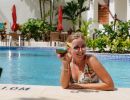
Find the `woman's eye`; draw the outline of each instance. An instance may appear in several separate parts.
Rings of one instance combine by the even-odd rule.
[[[87,46],[83,45],[82,44],[81,48],[85,48]]]
[[[78,49],[80,48],[77,46],[76,45],[73,49],[77,50]]]

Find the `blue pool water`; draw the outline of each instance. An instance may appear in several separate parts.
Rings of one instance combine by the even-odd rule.
[[[53,48],[34,48],[20,47],[22,48],[14,47],[9,48],[5,47],[0,47],[0,67],[4,68],[3,69],[3,72],[0,80],[0,84],[18,84],[37,85],[52,85],[56,86],[61,84],[59,84],[60,72],[60,67],[61,63],[57,57],[55,53],[55,49]],[[93,54],[100,60],[107,70],[111,75],[113,79],[116,86],[117,87],[130,87],[130,55],[108,54]]]

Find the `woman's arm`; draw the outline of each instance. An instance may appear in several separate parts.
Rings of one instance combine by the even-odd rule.
[[[104,67],[103,66],[98,60],[95,56],[90,56],[88,59],[88,63],[91,68],[92,66],[92,68],[95,72],[99,78],[102,82],[98,83],[84,84],[80,85],[83,86],[85,88],[89,88],[101,90],[114,90],[114,85],[113,81],[111,77]]]
[[[64,88],[68,88],[70,80],[70,72],[69,63],[66,61],[62,61],[62,66],[61,73],[61,77],[60,82],[62,87]]]
[[[62,60],[62,66],[61,73],[61,77],[60,82],[62,87],[64,88],[68,88],[69,86],[71,73],[70,64],[71,60],[71,56],[68,52],[62,59],[61,62]]]
[[[92,56],[87,60],[89,65],[89,66],[93,67],[92,68],[98,76],[99,78],[102,82],[100,83],[95,83],[81,84],[76,83],[72,84],[71,84],[70,88],[77,88],[75,87],[82,89],[89,89],[104,90],[114,90],[114,84],[112,79],[110,75],[109,74],[102,65],[96,58],[97,57]]]

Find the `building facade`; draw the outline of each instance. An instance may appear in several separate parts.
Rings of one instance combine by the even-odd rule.
[[[110,22],[114,20],[115,13],[116,14],[118,19],[123,21],[127,21],[130,20],[130,0],[87,0],[89,1],[89,10],[82,14],[83,19],[86,20],[94,20],[96,23],[92,26],[97,28],[101,25],[99,24],[105,24]],[[12,24],[12,7],[14,3],[16,5],[17,15],[17,23],[21,24],[25,22],[30,18],[38,18],[42,17],[40,16],[39,1],[39,0],[0,0],[0,22],[7,22],[7,31],[10,31],[10,27]],[[63,20],[64,31],[67,31],[70,26],[71,26],[70,22],[64,21]],[[60,3],[54,3],[57,5],[61,4],[64,5],[66,1],[67,2],[71,1],[69,0],[61,0]],[[49,3],[46,3],[46,9],[49,9]],[[54,16],[54,21],[58,20],[57,19],[57,16]],[[56,2],[56,0],[53,0],[51,1]],[[88,4],[88,3],[86,4],[87,6]]]
[[[97,24],[95,24],[96,26],[94,27],[98,27],[101,25],[99,24],[104,24],[108,23],[112,21],[114,21],[115,17],[120,20],[122,21],[126,21],[130,20],[130,0],[89,0],[91,1],[90,4],[90,9],[87,13],[87,20],[91,20],[90,19],[97,21]]]

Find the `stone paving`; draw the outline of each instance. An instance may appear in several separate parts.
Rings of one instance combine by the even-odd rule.
[[[22,85],[4,84],[0,84],[0,100],[130,100],[130,88],[119,88],[114,91],[101,91],[95,90],[81,89],[77,90],[71,89],[63,89],[59,86],[48,86],[30,85]]]

